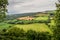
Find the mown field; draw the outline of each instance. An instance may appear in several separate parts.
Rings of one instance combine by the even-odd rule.
[[[13,24],[15,25],[4,23],[0,23],[0,30],[5,29],[9,29],[9,26],[17,27],[21,29],[24,29],[25,31],[29,30],[33,30],[39,32],[48,32],[52,34],[53,33],[50,29],[45,23],[41,23],[29,24],[22,25],[20,24]]]
[[[45,17],[38,17],[34,19],[37,20],[42,20],[40,21],[44,20],[44,21],[48,20],[48,16],[43,16]]]
[[[29,30],[33,30],[39,32],[48,32],[52,34],[53,33],[49,28],[48,26],[43,23],[42,24],[40,23],[41,24],[37,23],[36,24],[32,24],[24,25],[18,25],[18,24],[13,27],[18,27],[18,28],[26,30],[25,31]]]

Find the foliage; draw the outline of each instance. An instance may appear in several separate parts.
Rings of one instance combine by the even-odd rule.
[[[13,25],[2,22],[0,24],[0,31],[3,29],[9,29],[11,25],[12,27]]]
[[[14,21],[15,20],[7,22],[10,24],[28,24],[39,23],[50,23],[50,20],[45,21],[41,20],[16,20]]]
[[[56,3],[56,6],[57,8],[55,16],[56,28],[54,31],[55,36],[56,40],[59,40],[60,38],[60,3]]]
[[[16,27],[13,27],[11,28],[5,32],[4,33],[0,33],[0,40],[51,40],[52,35],[47,32],[37,32],[32,30],[28,30],[27,32],[22,29],[20,29]]]
[[[6,6],[7,8],[8,0],[0,0],[0,21],[2,21],[4,17],[5,18],[6,17],[6,12],[7,12]],[[2,20],[1,19],[2,19]]]

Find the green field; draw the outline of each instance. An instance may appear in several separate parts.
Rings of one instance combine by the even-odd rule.
[[[53,20],[51,20],[51,25],[54,26],[55,25],[55,21]]]
[[[37,20],[41,20],[45,21],[48,20],[48,17],[46,16],[42,17],[38,17],[34,19]]]
[[[25,31],[29,30],[33,30],[39,32],[48,32],[52,34],[53,33],[49,28],[48,26],[43,23],[41,24],[42,23],[38,24],[40,23],[36,23],[34,24],[23,25],[18,25],[18,24],[13,27],[17,27],[21,29],[24,29]]]
[[[26,31],[29,30],[33,30],[39,32],[49,32],[50,34],[54,34],[53,33],[48,26],[43,23],[36,23],[34,24],[27,24],[23,25],[19,24],[12,25],[13,27],[17,27]],[[11,27],[11,24],[4,23],[0,23],[0,30],[4,29],[8,29],[10,25]]]
[[[3,22],[1,23],[0,24],[0,30],[4,29],[8,29],[10,25],[11,27],[11,24],[8,24]]]

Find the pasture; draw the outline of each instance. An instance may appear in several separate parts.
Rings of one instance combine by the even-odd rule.
[[[34,24],[23,25],[20,25],[18,24],[13,27],[17,27],[26,31],[29,30],[33,30],[39,32],[49,32],[50,34],[54,34],[53,33],[49,28],[48,26],[43,23],[41,24],[42,23],[38,24],[40,23],[36,23]]]
[[[43,21],[41,20],[46,21],[49,19],[48,16],[43,16],[45,17],[38,17],[34,19],[36,20],[40,20]]]

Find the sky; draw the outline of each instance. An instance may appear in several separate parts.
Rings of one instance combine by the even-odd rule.
[[[7,8],[8,8],[8,13],[11,14],[26,13],[33,12],[39,12],[49,10],[55,10],[56,9],[55,4],[56,1],[57,3],[57,0],[8,0],[9,4]]]

